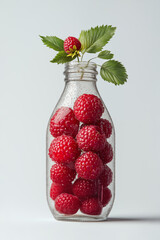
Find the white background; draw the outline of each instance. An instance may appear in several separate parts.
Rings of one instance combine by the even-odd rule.
[[[0,229],[0,236],[2,240],[10,239],[17,240],[48,239],[94,239],[100,238],[117,239],[160,239],[159,221],[155,219],[160,217],[160,182],[159,178],[160,164],[159,142],[160,130],[160,112],[159,108],[160,96],[160,79],[159,74],[160,64],[159,60],[160,56],[160,16],[159,12],[160,6],[160,0],[101,0],[97,1],[91,0],[62,0],[0,0]],[[47,205],[45,194],[45,133],[48,120],[53,109],[64,87],[63,67],[49,62],[56,52],[44,47],[38,35],[56,35],[63,39],[70,35],[77,37],[82,29],[86,30],[101,24],[110,24],[117,27],[116,34],[106,48],[115,54],[115,58],[125,65],[129,76],[128,83],[123,86],[117,87],[105,82],[98,76],[98,88],[115,124],[116,132],[116,200],[110,216],[110,221],[101,223],[88,223],[58,222],[54,220]]]

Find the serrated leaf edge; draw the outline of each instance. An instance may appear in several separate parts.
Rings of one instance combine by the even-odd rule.
[[[128,75],[125,68],[121,62],[114,60],[110,60],[104,63],[103,64],[101,67],[100,72],[101,77],[106,81],[110,82],[116,85],[123,85],[126,81],[127,83]],[[103,70],[103,66],[104,64],[110,62],[110,61],[115,62],[121,64],[121,66],[124,70],[125,78],[123,82],[122,81],[119,77],[120,76],[115,76],[118,77],[116,78],[120,80],[119,81],[118,83],[114,75],[111,73],[109,72],[111,71],[107,70],[110,75],[112,75],[111,79],[112,78],[115,79],[115,82],[114,82],[111,80],[103,78],[103,76],[101,72]]]

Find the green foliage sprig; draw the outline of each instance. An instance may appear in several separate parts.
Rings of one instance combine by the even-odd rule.
[[[113,60],[114,55],[109,51],[107,50],[103,50],[103,48],[109,41],[113,36],[115,33],[116,28],[111,26],[112,25],[101,25],[103,26],[98,26],[89,30],[85,31],[81,31],[79,38],[79,40],[81,43],[81,48],[79,52],[81,53],[81,58],[80,60],[78,55],[73,57],[68,55],[64,50],[64,41],[61,39],[55,36],[40,36],[43,42],[47,47],[51,48],[56,51],[58,51],[57,55],[50,61],[53,63],[61,64],[72,61],[77,57],[78,61],[82,61],[85,53],[98,53],[97,57],[92,58],[87,62],[89,62],[93,59],[98,58],[108,60],[101,65],[100,66],[100,74],[102,78],[106,81],[113,83],[116,85],[124,84],[127,80],[128,76],[125,67],[119,62],[115,60]]]

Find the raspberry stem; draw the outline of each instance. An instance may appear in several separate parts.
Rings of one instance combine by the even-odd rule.
[[[77,59],[79,63],[79,58],[77,54]]]

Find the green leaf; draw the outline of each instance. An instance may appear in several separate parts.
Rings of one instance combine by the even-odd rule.
[[[103,50],[105,51],[101,51],[98,55],[98,58],[105,59],[112,59],[114,55],[109,51],[107,50]]]
[[[128,75],[127,75],[125,67],[119,62],[114,60],[110,60],[106,62],[101,66],[100,73],[102,78],[107,81],[110,82],[114,83],[116,85],[124,84],[127,81]]]
[[[106,26],[108,25],[103,25],[99,27],[98,26],[87,31],[81,31],[79,39],[81,43],[81,47],[83,52],[94,53],[101,51],[102,49],[108,42],[112,37],[114,35],[116,28],[111,26],[112,25]]]
[[[40,36],[43,42],[46,46],[55,50],[56,51],[63,51],[64,49],[64,41],[61,39],[57,37],[53,36],[49,36],[43,37],[45,36]]]
[[[71,56],[67,56],[67,53],[64,51],[60,51],[55,57],[54,59],[49,62],[60,64],[61,64],[72,61],[74,59],[75,59],[76,56],[75,56],[72,58]]]

